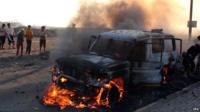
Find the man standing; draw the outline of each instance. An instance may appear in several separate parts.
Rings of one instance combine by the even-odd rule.
[[[196,67],[196,72],[200,72],[200,52],[198,55]],[[197,42],[196,43],[199,47],[200,49],[200,34],[197,38]]]
[[[15,47],[14,36],[14,30],[15,29],[11,28],[11,26],[9,22],[7,25],[8,29],[7,27],[7,36],[8,40],[9,48],[10,49],[12,43],[12,48],[14,49],[15,48],[14,45]]]
[[[200,46],[200,34],[197,38],[197,40],[196,44]]]
[[[20,49],[21,49],[21,57],[23,54],[23,49],[24,35],[24,29],[20,30],[17,34],[17,50],[16,54],[18,57]]]
[[[5,24],[2,24],[2,27],[0,29],[0,42],[1,40],[0,45],[0,49],[4,49],[4,46],[7,33],[6,34]]]
[[[30,25],[28,25],[28,28],[27,28],[25,33],[27,45],[26,50],[26,54],[29,54],[30,56],[32,42],[33,34],[32,30]]]
[[[43,26],[42,25],[41,30],[39,34],[40,38],[40,54],[41,52],[42,46],[44,48],[44,52],[45,52],[46,46],[46,42],[47,32],[45,26]]]

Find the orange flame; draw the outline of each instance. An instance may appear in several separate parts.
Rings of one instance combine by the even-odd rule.
[[[124,91],[124,83],[122,78],[120,77],[115,79],[109,82],[114,85],[118,88],[119,95],[120,93],[119,100],[120,101],[122,99]]]
[[[163,80],[162,78],[161,84],[167,84],[169,80],[169,74],[168,76],[169,72],[169,69],[167,65],[163,67],[162,70]]]
[[[108,93],[105,99],[102,99],[102,94],[103,96],[104,91],[109,91],[112,86],[116,86],[117,87],[120,94],[119,99],[120,97],[119,101],[120,101],[123,95],[124,90],[124,86],[122,78],[117,78],[111,81],[107,84],[103,85],[105,86],[96,91],[98,92],[98,93],[96,97],[77,97],[77,95],[75,91],[67,89],[63,89],[59,87],[54,83],[50,84],[50,85],[47,90],[45,95],[44,95],[42,100],[45,105],[58,105],[60,108],[62,110],[67,107],[84,108],[97,108],[98,106],[102,106],[109,107],[110,101],[109,103]],[[85,103],[85,102],[93,100],[95,101],[91,104],[89,104]],[[77,102],[73,100],[75,98],[79,98],[80,101],[77,101]]]
[[[70,91],[66,89],[62,89],[57,86],[54,83],[50,85],[47,91],[47,93],[43,98],[43,100],[44,104],[49,105],[47,104],[60,105],[60,108],[63,109],[67,106],[75,106],[74,102],[70,99],[70,97],[75,95],[76,94],[72,91]]]

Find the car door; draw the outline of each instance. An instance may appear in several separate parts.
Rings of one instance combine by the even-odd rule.
[[[148,39],[142,42],[138,43],[137,44],[133,49],[132,56],[131,54],[132,62],[132,82],[136,84],[140,83],[149,84],[160,84],[161,78],[160,71],[162,63],[162,58],[163,44],[163,40],[159,38],[158,39],[154,38],[156,39]]]

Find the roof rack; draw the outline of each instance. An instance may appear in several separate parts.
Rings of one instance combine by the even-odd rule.
[[[151,32],[154,33],[163,33],[163,29],[152,29]]]

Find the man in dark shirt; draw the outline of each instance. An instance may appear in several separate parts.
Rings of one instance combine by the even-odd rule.
[[[23,49],[24,35],[24,29],[20,30],[17,34],[17,50],[16,54],[18,57],[20,49],[21,49],[21,57],[23,54]]]
[[[0,43],[0,49],[4,49],[4,46],[7,33],[6,34],[5,24],[2,24],[2,27],[0,29],[0,40],[1,38]]]

